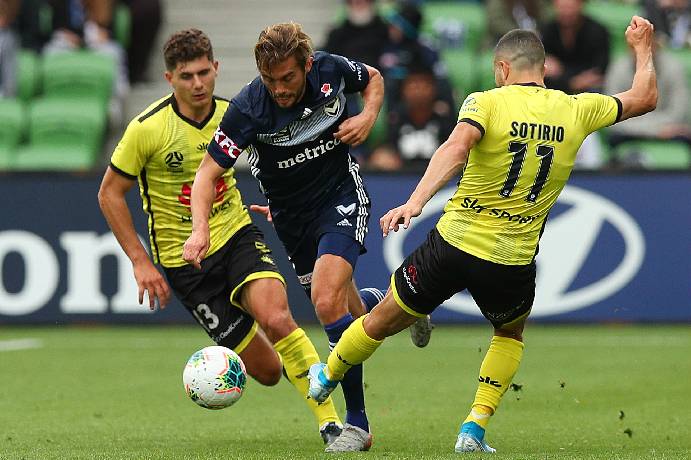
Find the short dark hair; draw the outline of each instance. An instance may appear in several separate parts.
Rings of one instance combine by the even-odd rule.
[[[210,61],[214,60],[212,46],[210,40],[206,34],[199,29],[191,28],[192,29],[182,30],[175,33],[167,40],[163,47],[163,52],[165,64],[168,71],[172,71],[176,68],[178,63],[191,61],[206,56]]]
[[[515,29],[508,32],[500,38],[495,48],[495,59],[499,59],[508,61],[518,69],[541,68],[545,62],[545,52],[544,47],[540,39],[534,31],[523,29]]]
[[[300,24],[293,22],[273,24],[264,29],[260,34],[254,50],[257,68],[261,72],[269,71],[273,66],[295,55],[295,57],[299,65],[303,67],[306,65],[308,59],[313,53],[313,49],[310,37],[303,30]]]

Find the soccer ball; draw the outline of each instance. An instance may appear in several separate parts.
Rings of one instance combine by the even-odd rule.
[[[246,369],[242,359],[233,351],[223,346],[208,346],[194,353],[187,362],[183,374],[183,382],[186,393],[196,404],[209,409],[222,409],[230,406],[237,402],[243,394],[247,379]]]

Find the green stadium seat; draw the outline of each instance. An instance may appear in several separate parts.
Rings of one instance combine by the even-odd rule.
[[[476,65],[475,67],[477,72],[476,77],[476,91],[483,91],[492,89],[496,87],[494,68],[494,54],[493,50],[488,50],[480,55],[476,60]]]
[[[378,116],[367,139],[367,145],[372,149],[378,147],[387,142],[387,130],[387,125],[386,104],[385,102]]]
[[[18,54],[17,59],[18,77],[18,97],[23,101],[28,101],[38,93],[41,80],[41,68],[39,56],[35,52],[28,50],[21,50]]]
[[[0,171],[12,170],[17,146],[21,141],[27,130],[25,113],[23,105],[18,99],[8,99],[0,98]]]
[[[604,25],[608,31],[610,36],[610,46],[613,52],[616,53],[626,49],[627,46],[624,35],[627,27],[631,20],[632,16],[640,12],[640,7],[636,5],[612,1],[594,0],[585,2],[585,10],[587,15]]]
[[[643,166],[652,169],[676,169],[685,170],[691,168],[691,151],[685,143],[676,141],[657,140],[642,140],[640,141],[631,141],[623,143],[614,149],[614,157],[621,160],[626,158],[633,154],[642,154]]]
[[[124,3],[119,3],[115,8],[113,20],[113,32],[114,38],[123,48],[127,49],[130,44],[131,38],[131,14],[129,9]]]
[[[434,2],[425,2],[422,6],[423,19],[422,32],[439,39],[443,49],[446,41],[443,36],[447,34],[452,35],[459,34],[460,47],[475,50],[479,49],[486,34],[486,15],[483,3],[468,1],[436,1]]]
[[[448,76],[452,86],[456,92],[459,99],[459,103],[470,93],[476,88],[476,76],[474,68],[474,64],[477,58],[473,52],[467,49],[447,49],[442,51],[442,59],[445,63],[448,69]]]
[[[18,170],[86,170],[93,166],[98,156],[103,139],[106,122],[105,112],[99,99],[81,99],[69,100],[45,98],[35,101],[29,109],[30,128],[29,145],[18,149],[12,168]]]
[[[24,109],[22,103],[17,99],[0,98],[0,147],[11,151],[21,141],[26,129],[26,123]]]
[[[73,98],[97,98],[102,101],[105,106],[111,95],[115,73],[115,63],[112,57],[97,53],[84,51],[50,54],[44,57],[43,71],[44,75],[44,95],[49,98],[56,97],[68,99]]]

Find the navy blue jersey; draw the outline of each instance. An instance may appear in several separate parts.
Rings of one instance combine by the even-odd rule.
[[[275,103],[258,76],[233,98],[208,148],[208,152],[221,167],[230,168],[243,150],[247,149],[252,173],[259,181],[273,213],[285,213],[289,217],[309,219],[348,181],[361,184],[357,166],[349,154],[349,147],[333,137],[339,126],[347,117],[345,94],[363,91],[369,82],[369,73],[364,65],[340,56],[316,51],[312,68],[307,75],[305,95],[294,107],[283,109]],[[363,199],[369,200],[363,191]]]

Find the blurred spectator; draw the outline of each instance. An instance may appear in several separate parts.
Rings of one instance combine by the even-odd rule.
[[[691,46],[691,2],[688,0],[643,0],[646,17],[654,24],[656,35],[663,35],[671,48],[679,48]]]
[[[610,42],[608,32],[604,26],[587,16],[583,14],[584,0],[554,0],[555,19],[541,27],[540,31],[546,54],[546,66],[545,83],[548,88],[558,89],[568,93],[576,93],[588,91],[600,91],[604,82],[604,77],[609,61]]]
[[[517,28],[535,30],[545,21],[547,15],[546,12],[549,6],[548,0],[486,0],[487,25],[492,45],[496,43],[504,34],[513,29]]]
[[[382,53],[388,41],[388,27],[379,15],[376,9],[375,0],[345,0],[347,17],[341,24],[333,28],[328,34],[324,50],[328,52],[345,56],[377,68]]]
[[[388,27],[377,12],[375,0],[346,0],[346,19],[339,25],[333,28],[328,34],[326,43],[322,49],[328,52],[344,56],[364,63],[378,68],[380,58],[388,40]],[[349,116],[353,116],[361,111],[361,98],[359,93],[346,94]],[[351,154],[360,160],[369,154],[369,147],[366,143],[356,147],[351,148]]]
[[[446,101],[438,98],[435,76],[430,69],[411,69],[401,86],[401,101],[388,113],[388,143],[376,149],[369,158],[369,166],[374,169],[387,170],[395,170],[405,166],[419,165],[424,168],[434,152],[449,136],[455,124],[455,115],[450,104]]]
[[[689,89],[683,66],[673,54],[658,46],[654,51],[654,60],[657,76],[658,96],[657,107],[654,111],[640,117],[630,119],[616,124],[609,129],[609,143],[613,147],[630,140],[674,140],[686,142],[691,148],[691,128],[688,117],[689,101]],[[614,94],[627,90],[630,86],[634,70],[634,56],[624,55],[614,62],[607,74],[605,93]]]
[[[116,61],[116,71],[113,97],[110,110],[111,117],[121,118],[121,103],[129,88],[129,80],[125,53],[121,45],[112,39],[110,30],[114,11],[114,0],[47,0],[52,8],[53,22],[53,33],[50,40],[44,47],[44,53],[53,53],[69,51],[85,48],[111,56]]]
[[[19,44],[16,36],[11,26],[15,19],[19,10],[19,0],[0,0],[0,97],[15,97],[17,89],[17,51]]]
[[[131,35],[129,45],[127,51],[129,71],[129,79],[131,83],[134,83],[146,80],[146,73],[150,59],[151,53],[156,44],[156,39],[162,20],[162,6],[160,0],[121,0],[130,8],[131,22]]]
[[[387,17],[388,22],[389,42],[386,46],[379,62],[379,69],[384,77],[386,86],[387,109],[391,110],[400,99],[401,82],[406,78],[411,68],[422,68],[433,69],[439,97],[453,105],[453,98],[451,86],[448,80],[446,67],[440,59],[438,52],[427,44],[420,41],[419,30],[423,19],[421,11],[414,3],[405,2],[398,5],[397,9]]]
[[[20,8],[14,23],[13,27],[20,40],[21,48],[31,50],[39,53],[49,37],[46,37],[47,31],[42,30],[40,21],[41,7],[44,3],[43,0],[19,0]]]

